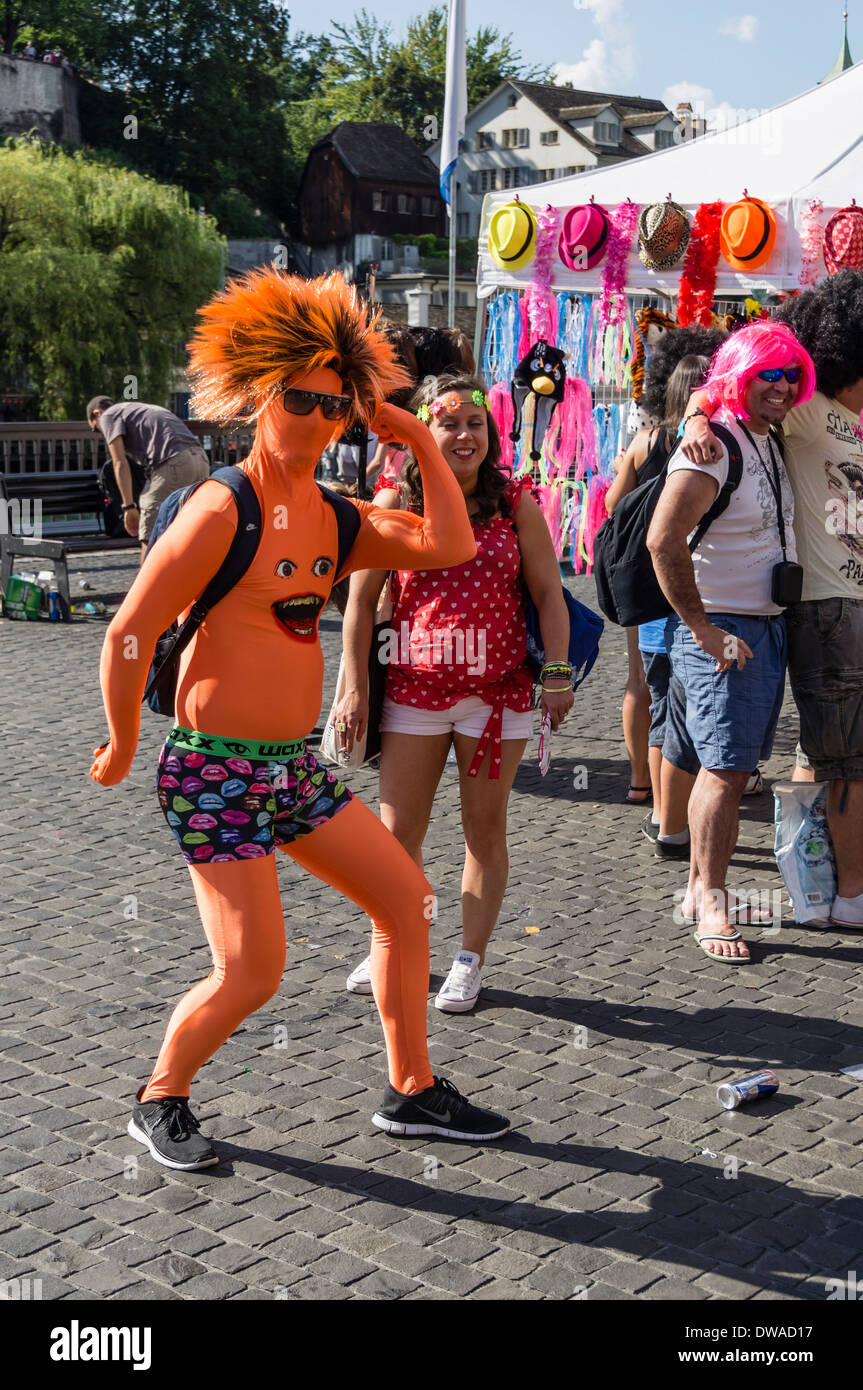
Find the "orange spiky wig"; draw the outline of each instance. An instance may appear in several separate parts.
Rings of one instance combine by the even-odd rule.
[[[371,312],[338,272],[309,281],[267,268],[232,281],[199,312],[201,321],[189,346],[194,409],[199,417],[225,424],[232,420],[252,420],[279,391],[317,369],[331,366],[343,380],[343,393],[353,397],[353,406],[342,428],[370,419],[378,405],[395,390],[412,384],[407,372],[399,365],[394,348],[377,326],[381,310]]]

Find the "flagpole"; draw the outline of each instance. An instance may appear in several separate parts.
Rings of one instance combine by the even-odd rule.
[[[448,321],[450,328],[455,327],[455,295],[457,220],[457,179],[459,143],[464,134],[467,110],[466,52],[465,43],[465,0],[449,0],[447,27],[446,77],[443,132],[440,157],[440,180],[441,196],[448,205],[450,220],[449,236]]]
[[[455,328],[455,282],[456,278],[457,226],[457,163],[452,172],[450,187],[451,193],[449,208],[450,213],[448,304],[448,327]]]

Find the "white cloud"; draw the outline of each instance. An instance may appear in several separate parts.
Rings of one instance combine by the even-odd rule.
[[[740,17],[731,16],[722,22],[719,28],[719,33],[735,39],[742,43],[751,43],[756,40],[759,27],[759,20],[755,15],[748,14]]]
[[[558,63],[552,69],[552,80],[559,84],[569,83],[584,90],[612,90],[616,85],[633,77],[636,70],[636,55],[633,30],[625,15],[624,0],[574,0],[574,9],[589,14],[600,35],[592,39],[584,50],[580,60],[574,63]]]
[[[696,114],[702,113],[706,110],[713,107],[715,103],[714,94],[712,90],[691,82],[681,81],[666,88],[661,99],[672,113],[680,103],[689,102]]]

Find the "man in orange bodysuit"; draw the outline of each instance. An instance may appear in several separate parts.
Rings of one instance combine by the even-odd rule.
[[[277,992],[285,960],[285,932],[276,871],[276,848],[351,899],[374,920],[370,971],[386,1042],[389,1082],[372,1122],[391,1133],[493,1139],[508,1130],[507,1119],[471,1105],[449,1082],[431,1076],[426,1041],[429,883],[395,838],[304,746],[321,707],[323,663],[316,622],[336,578],[337,522],[313,477],[322,450],[354,420],[369,422],[380,439],[407,442],[421,464],[425,517],[355,502],[362,523],[339,577],[365,569],[443,568],[470,560],[476,548],[460,488],[423,423],[383,399],[406,381],[389,344],[339,275],[308,282],[267,270],[231,284],[204,309],[189,357],[198,415],[224,423],[244,417],[258,420],[254,448],[241,467],[254,486],[262,511],[262,539],[248,572],[208,615],[180,659],[175,718],[158,766],[160,801],[186,859],[215,967],[175,1007],[152,1077],[138,1092],[128,1130],[165,1166],[195,1170],[219,1161],[187,1103],[191,1079],[245,1018]],[[211,480],[200,485],[150,552],[106,634],[100,670],[110,741],[96,752],[90,775],[104,786],[116,785],[129,773],[138,740],[141,701],[157,638],[202,592],[224,559],[238,526],[236,505],[230,490]]]

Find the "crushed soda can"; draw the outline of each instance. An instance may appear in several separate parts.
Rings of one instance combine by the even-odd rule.
[[[733,1110],[745,1103],[775,1094],[779,1088],[779,1083],[774,1073],[768,1069],[758,1073],[736,1081],[722,1084],[717,1088],[717,1099],[722,1107],[727,1110]]]

